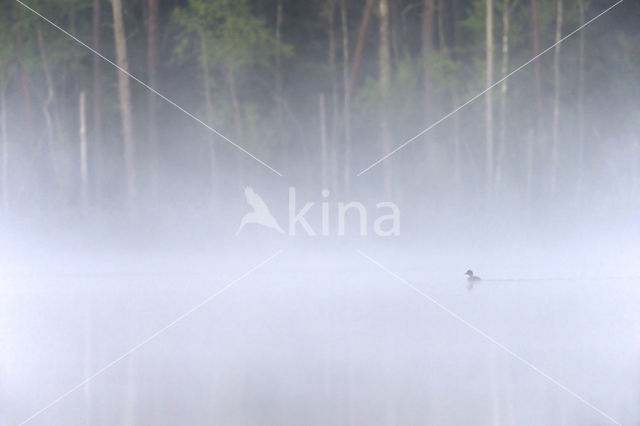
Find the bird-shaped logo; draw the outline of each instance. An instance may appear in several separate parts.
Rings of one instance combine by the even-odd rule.
[[[246,224],[258,224],[275,230],[284,235],[284,232],[275,219],[264,201],[251,187],[245,187],[245,194],[247,202],[253,209],[253,211],[248,213],[242,218],[240,226],[236,233],[236,237],[241,231]]]

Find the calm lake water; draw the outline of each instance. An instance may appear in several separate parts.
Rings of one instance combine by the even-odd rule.
[[[317,259],[294,261],[284,253],[237,283],[28,422],[34,425],[200,424],[215,425],[599,425],[614,424],[607,415],[628,426],[640,423],[640,279],[594,276],[565,278],[512,267],[510,276],[486,279],[468,291],[463,274],[467,264],[457,271],[409,262],[399,263],[381,256],[377,260],[413,285],[413,289],[353,251],[330,263]],[[0,424],[18,424],[197,305],[272,253],[243,262],[194,267],[176,267],[169,262],[128,269],[117,262],[96,268],[68,267],[5,271],[0,276]],[[478,333],[478,329],[542,371],[547,378]],[[414,290],[421,291],[460,317],[456,318]]]

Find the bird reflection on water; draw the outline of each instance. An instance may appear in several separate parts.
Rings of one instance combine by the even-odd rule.
[[[468,276],[467,281],[468,281],[467,288],[470,292],[473,288],[474,284],[481,280],[480,276],[475,276],[472,270],[468,269],[464,274]]]

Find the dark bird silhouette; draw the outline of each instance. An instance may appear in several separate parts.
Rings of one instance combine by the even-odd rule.
[[[473,271],[469,269],[464,274],[468,276],[467,280],[470,281],[479,281],[482,279],[478,276],[474,275]]]

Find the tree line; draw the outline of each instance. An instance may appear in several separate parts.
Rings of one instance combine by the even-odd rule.
[[[640,53],[639,4],[625,1],[598,17],[614,3],[602,0],[127,0],[3,0],[0,39],[0,122],[2,206],[5,212],[41,211],[53,206],[80,212],[109,207],[135,210],[143,206],[161,206],[178,201],[207,210],[239,192],[241,187],[272,172],[227,142],[231,141],[299,185],[330,189],[334,195],[344,197],[362,193],[362,182],[388,196],[419,194],[442,203],[491,202],[509,197],[523,207],[542,200],[588,201],[595,195],[627,202],[636,200],[640,179]],[[366,168],[425,129],[429,130],[371,169]]]

